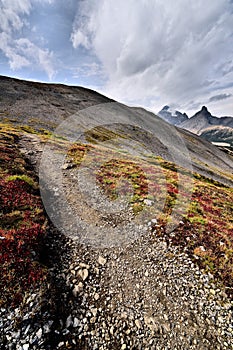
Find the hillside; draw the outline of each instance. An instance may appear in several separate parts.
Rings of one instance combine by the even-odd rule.
[[[79,110],[101,103],[110,102],[109,99],[91,90],[80,87],[73,87],[60,84],[46,84],[26,81],[0,76],[0,84],[1,88],[0,93],[0,114],[1,120],[9,121],[18,124],[22,124],[30,126],[36,129],[44,128],[47,130],[52,130],[66,118]]]
[[[60,85],[32,83],[1,77],[0,172],[0,205],[1,209],[0,238],[1,288],[0,309],[0,344],[2,349],[20,348],[24,349],[107,349],[230,349],[232,345],[232,299],[233,261],[232,182],[233,159],[207,142],[189,132],[170,125],[154,114],[139,108],[130,108],[112,101],[90,90]]]
[[[229,127],[221,126],[222,125],[218,126],[212,126],[205,129],[200,135],[203,138],[211,142],[219,143],[228,144],[228,147],[232,149],[230,150],[233,150],[233,128]]]

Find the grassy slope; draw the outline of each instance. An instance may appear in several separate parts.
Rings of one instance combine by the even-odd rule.
[[[135,216],[145,208],[145,199],[154,200],[164,200],[163,208],[156,213],[158,223],[151,228],[157,235],[165,237],[169,244],[176,244],[206,271],[210,272],[226,287],[228,294],[232,293],[233,270],[233,238],[232,205],[232,189],[202,176],[197,174],[192,174],[184,169],[178,169],[176,165],[168,162],[159,157],[152,157],[147,160],[143,168],[138,158],[130,158],[119,151],[115,160],[111,149],[100,147],[97,142],[93,142],[94,138],[107,140],[109,136],[105,129],[98,135],[90,135],[91,145],[71,145],[68,155],[77,168],[91,149],[92,156],[104,164],[95,172],[99,185],[112,200],[116,199],[118,195],[117,191],[119,180],[126,179],[131,183],[134,195],[129,198]],[[2,124],[0,128],[0,150],[1,154],[0,173],[0,213],[1,217],[0,226],[0,262],[1,266],[0,275],[0,284],[1,294],[0,305],[16,304],[22,300],[24,292],[33,286],[46,280],[46,272],[37,260],[41,241],[45,233],[45,216],[38,190],[37,180],[18,150],[16,144],[19,132],[23,130]],[[185,183],[189,183],[194,176],[194,182],[192,198],[185,213],[173,232],[166,232],[166,225],[169,220],[172,210],[186,195]],[[178,182],[178,173],[182,175],[182,187]],[[127,186],[124,192],[127,196]],[[115,137],[111,133],[110,138]]]
[[[228,293],[232,295],[233,267],[233,212],[232,201],[233,189],[213,180],[196,173],[192,174],[185,169],[179,168],[174,164],[159,157],[149,157],[143,166],[141,159],[133,158],[119,153],[114,156],[114,152],[93,142],[95,138],[102,141],[107,139],[107,130],[102,130],[90,138],[91,144],[87,145],[80,144],[72,145],[69,151],[69,156],[77,167],[84,161],[90,150],[95,164],[96,160],[103,164],[97,171],[93,167],[99,185],[112,200],[117,199],[118,195],[118,183],[123,179],[127,179],[133,188],[133,195],[129,198],[135,216],[145,208],[145,199],[164,203],[162,210],[158,205],[158,210],[150,213],[155,215],[159,222],[152,229],[157,235],[165,238],[169,244],[174,244],[180,246],[181,251],[186,252],[203,270],[212,274],[226,287]],[[183,199],[190,196],[186,211],[181,210],[176,227],[171,233],[166,228],[174,208],[178,212],[183,205]],[[110,131],[109,138],[114,137]],[[127,187],[124,194],[127,195]],[[192,184],[190,193],[190,182]],[[89,169],[93,166],[89,164]],[[182,214],[182,220],[179,219]],[[91,162],[90,158],[87,162]]]

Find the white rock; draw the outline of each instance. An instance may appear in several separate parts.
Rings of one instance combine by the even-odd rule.
[[[139,330],[141,328],[141,324],[140,320],[136,319],[138,320],[135,320],[135,324]]]
[[[96,300],[100,299],[99,298],[99,294],[95,293],[94,298]]]
[[[38,339],[41,339],[43,331],[42,332],[42,328],[41,328],[37,331],[36,335]]]
[[[107,261],[104,257],[100,256],[99,255],[98,262],[99,264],[103,266],[104,265],[105,265]]]
[[[84,263],[80,263],[79,265],[82,269],[83,268],[89,269],[91,267],[89,265]]]
[[[70,314],[67,318],[66,323],[66,328],[69,328],[72,324],[73,322],[72,317]]]
[[[82,279],[84,282],[87,278],[89,273],[87,269],[82,269],[84,270],[80,270],[79,269],[78,274]]]
[[[62,165],[61,169],[64,170],[68,169],[69,168],[69,164],[67,163],[66,163]]]
[[[151,220],[152,224],[157,224],[157,222],[158,222],[156,218],[155,218]]]
[[[23,346],[23,350],[28,350],[30,345],[28,344],[24,344]]]
[[[93,324],[96,322],[96,317],[92,317],[90,320],[90,323]]]
[[[97,310],[98,312],[97,308],[92,308],[94,309],[90,309],[90,310],[94,317],[97,315]]]
[[[50,332],[50,328],[49,324],[46,324],[43,326],[44,330],[45,333],[49,333]]]
[[[152,206],[153,202],[153,201],[148,199],[144,199],[144,203],[149,206]]]
[[[79,322],[78,318],[75,317],[74,320],[73,327],[75,328],[79,326],[80,324],[80,320]]]

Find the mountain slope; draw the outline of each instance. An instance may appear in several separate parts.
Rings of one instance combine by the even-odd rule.
[[[0,126],[0,218],[0,275],[0,348],[8,350],[16,348],[39,350],[136,349],[230,349],[232,344],[231,318],[233,244],[232,237],[232,158],[190,132],[176,128],[155,115],[140,108],[129,108],[86,89],[16,81],[24,90],[27,107],[12,88],[16,80],[7,79],[7,100],[2,95],[1,106],[4,110]],[[54,95],[65,88],[66,96],[63,108],[67,105],[66,117],[60,113],[65,111],[58,106],[58,118],[49,115],[54,109]],[[69,110],[68,100],[80,100],[75,115]],[[44,95],[38,99],[43,106],[41,110],[33,93]],[[35,118],[28,127],[24,120],[29,120],[32,111]],[[94,100],[104,102],[93,106]],[[40,130],[42,123],[48,130]],[[85,105],[94,107],[78,109]]]
[[[192,117],[179,125],[180,127],[188,130],[194,133],[199,135],[206,129],[211,126],[216,125],[224,126],[228,127],[233,128],[233,118],[229,117],[225,117],[219,118],[212,116],[211,114],[205,106],[203,106],[201,110],[201,111],[198,112]]]
[[[200,135],[203,138],[211,142],[225,143],[231,145],[232,149],[233,147],[233,128],[220,125],[221,126],[214,126],[206,128]]]
[[[52,130],[66,118],[79,110],[95,105],[112,101],[106,97],[103,96],[92,90],[80,87],[75,87],[58,84],[48,84],[26,81],[0,76],[0,117],[2,120],[11,121],[17,124],[32,126],[37,129],[44,128],[48,130]]]

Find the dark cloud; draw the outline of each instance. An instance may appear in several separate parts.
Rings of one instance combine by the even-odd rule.
[[[209,100],[209,102],[212,102],[226,99],[231,97],[232,95],[233,94],[222,93],[224,94],[219,94],[211,97]]]
[[[223,85],[233,81],[233,72],[224,75],[219,66],[231,61],[233,54],[232,38],[233,34],[233,5],[227,0],[192,1],[180,0],[178,5],[172,0],[160,1],[160,0],[137,2],[133,0],[92,0],[79,7],[71,38],[73,45],[76,49],[83,47],[95,53],[108,77],[108,83],[105,90],[121,100],[127,101],[144,100],[149,98],[153,101],[159,101],[160,105],[169,101],[183,105],[191,100],[208,100],[215,85]]]
[[[81,84],[97,90],[117,100],[130,104],[137,104],[156,111],[166,104],[179,106],[187,112],[201,101],[212,102],[213,107],[226,105],[227,109],[224,114],[231,113],[233,102],[233,48],[232,44],[233,30],[233,2],[228,0],[209,0],[203,1],[145,0],[141,1],[129,0],[67,0],[66,2],[51,0],[0,0],[0,60],[5,63],[1,66],[11,73],[26,72],[25,77],[30,78],[40,76],[62,82],[64,78],[66,83]]]

